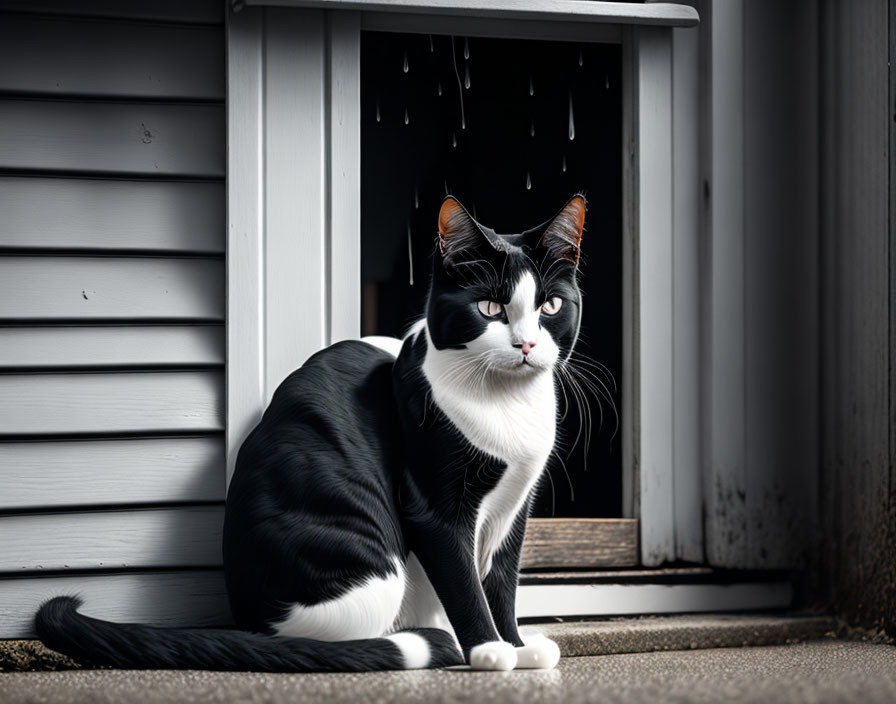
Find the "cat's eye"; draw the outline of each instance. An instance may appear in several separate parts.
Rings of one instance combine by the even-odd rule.
[[[490,300],[482,300],[477,303],[477,307],[481,314],[488,318],[497,318],[502,314],[504,309],[501,304]]]
[[[552,316],[557,314],[561,308],[563,302],[560,297],[554,296],[545,302],[541,307],[541,311],[546,315]]]

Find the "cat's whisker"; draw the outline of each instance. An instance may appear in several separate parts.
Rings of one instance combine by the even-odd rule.
[[[573,484],[568,470],[564,461],[558,452],[555,449],[553,452],[557,459],[560,463],[566,477],[570,491],[570,498],[571,502],[575,503],[575,494]]]

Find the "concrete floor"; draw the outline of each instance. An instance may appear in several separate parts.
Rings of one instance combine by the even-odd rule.
[[[276,675],[182,671],[126,671],[104,670],[8,673],[0,675],[0,703],[44,702],[50,704],[125,702],[131,704],[181,702],[195,703],[244,702],[253,704],[356,703],[524,702],[531,704],[598,702],[634,703],[719,702],[730,704],[745,702],[859,702],[863,704],[896,702],[896,646],[822,639],[795,645],[658,652],[563,658],[559,668],[550,672],[528,671],[488,673],[454,670],[334,675]]]

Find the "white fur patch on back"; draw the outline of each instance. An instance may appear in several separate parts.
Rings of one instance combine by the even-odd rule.
[[[402,340],[392,337],[375,335],[362,337],[361,341],[376,347],[396,357],[400,352],[402,345]]]
[[[400,632],[385,637],[397,645],[403,656],[405,669],[422,669],[428,667],[431,660],[431,656],[429,644],[423,637],[417,634],[408,632]]]
[[[278,635],[308,638],[326,641],[340,641],[381,637],[392,630],[399,613],[404,596],[406,579],[400,558],[394,557],[395,573],[384,578],[371,576],[339,597],[313,605],[293,604],[284,620],[270,625]]]

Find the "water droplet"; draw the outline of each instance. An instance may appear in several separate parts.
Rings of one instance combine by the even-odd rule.
[[[413,261],[412,244],[411,227],[409,219],[407,225],[407,241],[408,251],[409,273],[409,285],[414,286],[414,276]]]
[[[473,214],[473,218],[474,220],[478,219],[478,217],[476,207],[476,203],[474,202],[472,206]]]
[[[419,195],[418,188],[416,185],[415,188],[414,195],[415,209],[419,209]]]
[[[409,124],[409,115],[407,107],[405,110],[404,119],[404,124],[407,125]]]
[[[437,85],[437,92],[438,96],[442,96],[443,92],[442,85],[440,81],[439,81]]]
[[[579,49],[578,60],[578,64],[581,68],[583,65],[583,54],[582,49]]]
[[[377,123],[381,122],[381,116],[379,99],[377,99],[376,108],[376,121]]]
[[[573,105],[572,93],[570,90],[569,95],[569,118],[568,135],[570,141],[574,140],[575,136],[574,116]]]
[[[535,134],[535,123],[534,116],[531,121],[530,132],[530,137],[534,138]]]
[[[529,93],[530,97],[535,95],[534,94],[534,83],[532,78],[530,75],[529,86]]]
[[[452,133],[452,144],[453,148],[456,148],[457,146],[457,142],[456,135],[453,131]]]
[[[430,52],[434,54],[434,42],[433,37],[431,34],[427,36],[429,36],[429,40]]]
[[[471,85],[470,74],[470,68],[469,64],[465,64],[465,77],[464,84],[466,89],[470,89]]]
[[[527,170],[526,179],[526,190],[531,190],[532,186],[530,174]]]
[[[610,86],[609,78],[608,74],[606,74],[605,83],[605,89],[608,90]]]
[[[465,129],[466,125],[463,98],[463,90],[456,60],[456,52],[454,38],[452,35],[451,39],[452,61],[455,74],[457,81],[460,99],[461,121],[461,130]]]
[[[469,60],[470,56],[469,39],[465,37],[464,44],[464,49],[463,56],[464,54],[464,59]]]
[[[562,158],[562,171],[565,173],[567,170],[567,165],[565,153]]]
[[[447,180],[445,180],[444,183],[444,187],[445,195],[448,195],[450,192],[448,187]]]
[[[409,64],[408,59],[407,52],[406,49],[404,53],[403,66],[403,71],[406,75],[409,71]]]

